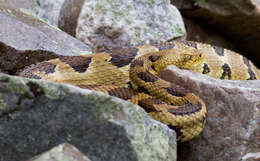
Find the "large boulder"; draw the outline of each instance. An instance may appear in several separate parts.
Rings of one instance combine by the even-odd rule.
[[[34,14],[36,16],[40,18],[45,21],[54,26],[58,26],[58,22],[60,13],[60,11],[64,2],[64,0],[55,0],[57,1],[49,0],[43,0],[45,1],[37,0],[1,0],[0,2],[0,6],[5,7],[10,7],[18,10],[22,10],[28,13]]]
[[[206,124],[204,130],[200,136],[189,142],[178,145],[178,160],[183,161],[192,161],[196,160],[200,161],[219,160],[237,161],[239,160],[248,161],[253,158],[260,159],[259,152],[260,142],[259,138],[260,130],[260,80],[234,81],[217,79],[204,75],[185,70],[180,70],[174,66],[170,66],[163,71],[162,70],[161,77],[165,79],[186,88],[200,97],[205,102],[208,111]]]
[[[111,1],[105,0],[101,1],[91,0],[87,0],[83,5],[78,18],[78,24],[76,30],[76,37],[88,45],[95,51],[100,51],[118,47],[148,43],[155,43],[185,36],[185,30],[181,15],[177,9],[172,5],[171,5],[169,0],[141,1],[130,0],[123,3],[120,1]]]
[[[89,49],[86,45],[67,34],[56,28],[48,24],[37,17],[28,13],[21,9],[14,9],[7,6],[0,6],[0,60],[0,69],[4,72],[12,74],[16,72],[20,69],[26,66],[36,62],[45,60],[57,57],[59,55],[79,55],[80,52],[85,51],[90,53]]]
[[[145,113],[143,109],[126,101],[97,92],[81,89],[75,86],[58,84],[36,80],[32,80],[0,74],[0,148],[1,150],[0,161],[19,161],[29,159],[36,155],[46,151],[59,144],[68,142],[77,148],[91,160],[96,161],[106,161],[110,160],[117,161],[159,161],[176,161],[176,134],[166,126],[152,119]]]

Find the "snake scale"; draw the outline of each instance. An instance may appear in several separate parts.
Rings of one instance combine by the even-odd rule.
[[[63,56],[26,67],[19,75],[28,78],[41,79],[61,83],[65,83],[75,85],[80,87],[98,91],[127,100],[142,107],[151,117],[164,123],[177,132],[178,140],[185,141],[192,139],[202,131],[205,121],[207,110],[204,102],[196,95],[179,86],[163,80],[157,76],[164,67],[173,64],[180,68],[209,75],[216,78],[222,79],[243,80],[260,79],[260,70],[255,67],[252,62],[240,55],[232,51],[218,47],[191,41],[176,41],[157,45],[148,45],[133,47],[116,49],[109,52],[103,52],[95,54],[79,56]]]

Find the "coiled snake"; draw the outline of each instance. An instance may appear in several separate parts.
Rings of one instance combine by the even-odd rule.
[[[163,80],[157,76],[160,71],[168,65],[176,65],[177,67],[190,70],[222,79],[260,79],[260,71],[252,63],[244,57],[232,51],[225,49],[205,44],[188,41],[178,42],[174,42],[157,45],[147,45],[130,48],[126,48],[116,49],[108,53],[99,53],[91,55],[77,56],[68,57],[62,56],[58,58],[42,62],[25,68],[19,75],[25,77],[30,78],[47,80],[62,83],[66,83],[98,91],[127,100],[144,108],[151,117],[164,123],[177,131],[178,136],[178,140],[183,141],[189,140],[196,136],[202,131],[204,124],[207,111],[205,104],[199,97],[192,93],[181,87]]]

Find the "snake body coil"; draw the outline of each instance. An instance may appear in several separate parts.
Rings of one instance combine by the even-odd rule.
[[[178,140],[183,141],[189,140],[196,136],[202,131],[204,124],[207,111],[204,102],[194,94],[181,87],[163,80],[157,76],[160,71],[168,65],[173,64],[180,68],[187,69],[222,79],[260,79],[260,71],[250,61],[235,52],[225,49],[195,42],[186,41],[182,42],[173,42],[156,46],[148,45],[131,48],[125,48],[114,50],[110,53],[101,53],[90,55],[66,57],[62,56],[59,58],[46,61],[27,67],[18,75],[29,78],[48,80],[60,83],[66,83],[98,91],[127,100],[144,108],[151,117],[164,123],[177,131],[178,136]]]

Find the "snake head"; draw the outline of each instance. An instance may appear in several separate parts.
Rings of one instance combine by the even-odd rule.
[[[157,52],[160,56],[160,57],[161,58],[154,62],[154,66],[156,70],[158,73],[167,66],[170,65],[174,65],[182,69],[191,69],[196,67],[201,64],[202,64],[203,60],[204,62],[205,54],[200,50],[189,47],[185,47],[187,48],[173,49],[165,50]]]
[[[179,60],[177,60],[181,62],[182,63],[177,63],[177,65],[176,66],[183,69],[191,69],[199,65],[203,62],[205,58],[205,54],[200,50],[199,49],[183,48],[178,54]]]

